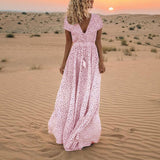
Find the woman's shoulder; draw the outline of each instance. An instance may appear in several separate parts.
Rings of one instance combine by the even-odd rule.
[[[94,12],[94,17],[96,25],[97,30],[101,29],[103,26],[103,21],[100,15],[101,14],[95,13]]]
[[[100,14],[96,13],[93,13],[94,17],[98,18],[96,19],[101,19],[101,18]]]
[[[72,29],[72,25],[68,22],[67,17],[67,15],[65,15],[64,18],[64,24],[63,28],[66,30],[70,31],[71,33]]]
[[[69,23],[68,20],[68,16],[66,14],[64,17],[64,24],[65,22],[68,26],[69,25],[73,26],[73,24]]]

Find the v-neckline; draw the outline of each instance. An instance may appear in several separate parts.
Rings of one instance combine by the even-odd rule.
[[[83,32],[83,31],[79,23],[78,24],[78,25],[80,29],[82,34],[86,34],[90,25],[93,15],[91,12],[91,17],[87,27],[86,32]]]

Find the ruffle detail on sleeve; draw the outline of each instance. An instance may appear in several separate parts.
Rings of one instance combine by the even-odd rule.
[[[97,21],[96,19],[97,25],[97,30],[101,30],[99,29],[103,28],[103,21],[101,17],[99,17],[101,16],[97,14]]]
[[[63,28],[66,30],[70,31],[70,33],[72,29],[72,25],[68,23],[67,19],[67,15],[66,17],[65,15],[64,24]]]

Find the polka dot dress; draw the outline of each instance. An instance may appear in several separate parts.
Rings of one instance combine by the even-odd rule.
[[[64,29],[71,32],[73,44],[66,62],[65,68],[57,94],[55,103],[54,110],[48,122],[48,133],[55,136],[57,144],[63,144],[65,151],[82,150],[83,147],[89,146],[93,143],[98,143],[100,138],[101,132],[101,123],[99,114],[100,100],[100,93],[101,75],[99,71],[99,60],[98,51],[95,43],[97,31],[103,27],[103,22],[101,18],[98,14],[92,13],[86,32],[84,33],[81,28],[79,24],[72,25],[68,23],[66,15],[64,21]]]

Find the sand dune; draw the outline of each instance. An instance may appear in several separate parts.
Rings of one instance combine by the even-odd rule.
[[[102,37],[102,43],[104,52],[106,71],[102,76],[101,91],[100,114],[102,128],[102,132],[100,142],[89,147],[83,148],[82,151],[66,152],[62,145],[56,144],[54,137],[48,134],[47,125],[50,116],[53,110],[56,96],[62,76],[59,71],[59,65],[61,64],[64,52],[65,36],[62,27],[62,21],[63,14],[59,14],[52,16],[55,20],[59,18],[60,22],[48,20],[49,24],[42,28],[45,30],[52,24],[57,25],[60,34],[54,34],[55,29],[53,25],[48,33],[39,32],[39,28],[34,32],[35,27],[32,23],[28,29],[25,24],[21,29],[17,27],[17,22],[14,18],[18,16],[25,22],[34,17],[34,13],[27,15],[20,13],[1,12],[0,17],[0,27],[4,28],[0,30],[0,95],[0,154],[2,160],[30,160],[61,159],[74,159],[79,160],[84,159],[123,160],[160,160],[159,150],[160,146],[160,102],[160,47],[159,49],[160,39],[159,30],[160,28],[159,15],[152,16],[146,15],[126,15],[102,16],[104,20],[104,27]],[[141,29],[135,28],[131,31],[128,26],[135,26],[141,22]],[[7,18],[13,19],[16,24],[13,28]],[[15,38],[6,38],[7,33],[15,34]],[[44,18],[49,15],[44,13],[40,15]],[[38,33],[41,37],[30,36]],[[39,25],[38,21],[34,21],[35,25]],[[125,39],[128,45],[122,42]],[[123,17],[125,23],[121,22]],[[128,25],[131,23],[136,23],[133,25]],[[12,33],[13,29],[17,33]],[[141,44],[137,44],[140,40]],[[125,29],[120,27],[125,26]],[[25,34],[22,32],[26,30]]]

